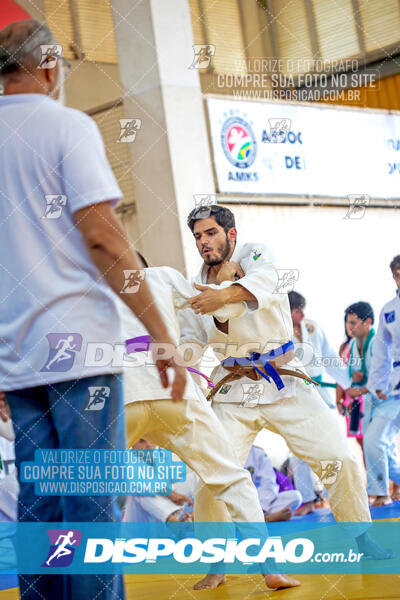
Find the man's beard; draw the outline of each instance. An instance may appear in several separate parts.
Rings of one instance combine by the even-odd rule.
[[[206,265],[211,266],[215,266],[220,264],[224,262],[229,254],[231,250],[227,234],[226,236],[225,243],[219,247],[218,246],[217,251],[220,255],[220,258],[218,258],[204,257],[204,261]]]

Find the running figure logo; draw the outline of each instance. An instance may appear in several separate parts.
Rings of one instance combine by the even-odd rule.
[[[75,548],[80,546],[82,537],[82,534],[80,530],[67,530],[53,529],[47,531],[50,543],[50,547],[48,555],[42,567],[66,567],[71,564],[75,553]]]
[[[139,289],[141,283],[145,277],[145,272],[142,268],[142,270],[123,270],[125,279],[125,281],[120,293],[136,293]]]
[[[334,483],[337,479],[339,472],[342,467],[342,461],[338,460],[320,460],[321,468],[321,474],[320,479],[321,483],[330,485]]]
[[[82,335],[75,333],[53,333],[46,336],[50,346],[48,358],[41,372],[65,372],[71,369],[74,363],[75,358],[75,354],[81,350],[82,342]]]
[[[197,45],[193,45],[194,57],[192,63],[188,69],[199,69],[208,68],[210,64],[211,57],[215,55],[216,48],[215,45]]]
[[[120,125],[120,134],[118,140],[117,138],[117,143],[129,143],[133,142],[136,138],[137,131],[141,128],[141,123],[142,123],[141,119],[133,118],[125,118],[119,119]]]
[[[256,383],[252,384],[246,383],[242,383],[243,393],[243,400],[241,406],[251,407],[259,405],[264,388],[262,383]]]
[[[57,63],[58,58],[62,56],[62,46],[59,44],[54,44],[52,45],[40,45],[42,56],[39,65],[36,67],[39,69],[51,69],[55,67]]]
[[[277,269],[278,278],[278,282],[276,287],[273,293],[287,293],[293,290],[295,282],[299,279],[299,271],[296,269]]]
[[[192,217],[198,219],[209,218],[211,213],[211,206],[217,204],[216,196],[213,194],[195,194],[194,196],[195,204],[195,208]]]
[[[349,203],[349,207],[343,219],[359,219],[363,217],[365,213],[366,208],[369,204],[370,198],[367,194],[356,194],[352,195],[348,195]]]
[[[89,386],[88,391],[89,389],[89,400],[85,410],[93,410],[98,411],[103,409],[106,401],[110,395],[110,386]]]
[[[268,120],[270,127],[270,136],[268,141],[272,143],[284,143],[286,140],[291,127],[291,120],[287,118],[272,118]]]
[[[40,218],[45,219],[58,219],[61,215],[63,208],[66,204],[68,198],[64,195],[46,195],[46,207],[45,214]]]
[[[194,194],[195,206],[196,207],[206,207],[217,204],[217,199],[215,194]]]

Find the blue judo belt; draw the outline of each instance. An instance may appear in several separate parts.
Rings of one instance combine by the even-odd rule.
[[[281,356],[289,351],[294,349],[294,345],[292,341],[289,341],[281,346],[264,354],[254,352],[248,357],[228,357],[221,362],[222,366],[231,367],[238,365],[246,367],[253,367],[255,371],[270,383],[272,379],[277,389],[280,390],[284,387],[283,381],[276,369],[269,361]],[[259,369],[257,365],[264,367],[265,372]]]

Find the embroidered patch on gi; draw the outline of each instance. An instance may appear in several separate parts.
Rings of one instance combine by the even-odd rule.
[[[218,393],[221,394],[227,394],[231,388],[232,386],[228,384],[223,384],[225,385],[222,385]]]
[[[385,322],[388,323],[393,323],[395,320],[395,312],[394,310],[387,313],[384,313]]]
[[[315,329],[314,325],[310,324],[311,323],[306,323],[306,328],[307,332],[311,334],[312,333],[313,333]]]
[[[253,252],[253,256],[252,257],[254,261],[259,260],[257,259],[261,256],[261,252],[256,252],[258,251],[254,249],[252,252]]]

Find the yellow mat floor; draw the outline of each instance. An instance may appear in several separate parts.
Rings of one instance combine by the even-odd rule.
[[[149,576],[131,575],[126,577],[127,600],[195,600],[201,598],[209,600],[249,600],[272,598],[276,600],[389,600],[400,600],[400,575],[302,575],[298,577],[302,585],[296,588],[274,592],[265,589],[261,576],[228,576],[226,584],[214,590],[195,591],[191,588],[199,576],[167,575],[155,575]],[[0,600],[17,600],[19,597],[17,589],[0,592]]]

